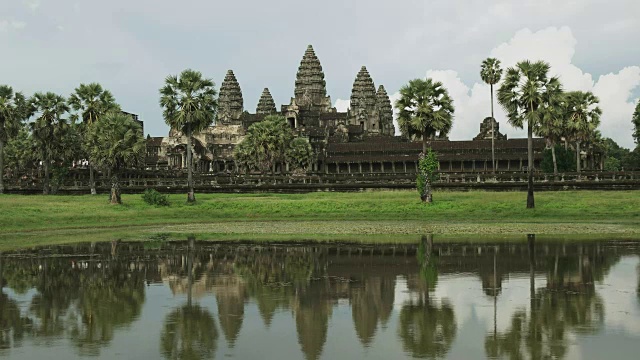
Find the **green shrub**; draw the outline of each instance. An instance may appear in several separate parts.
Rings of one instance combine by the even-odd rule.
[[[169,206],[170,204],[167,195],[164,195],[160,193],[154,189],[146,189],[143,194],[142,197],[145,202],[150,205],[165,206]]]
[[[558,170],[559,173],[568,172],[572,172],[576,171],[576,157],[575,152],[569,149],[565,149],[562,145],[555,145],[556,159]],[[541,163],[542,170],[546,173],[553,173],[553,162],[551,149],[545,149],[543,152],[543,159]]]

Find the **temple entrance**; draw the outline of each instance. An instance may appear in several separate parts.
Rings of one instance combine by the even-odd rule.
[[[295,118],[287,118],[289,125],[292,129],[295,129]]]

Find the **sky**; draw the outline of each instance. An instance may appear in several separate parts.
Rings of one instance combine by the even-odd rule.
[[[354,78],[362,65],[367,67],[376,85],[383,84],[394,100],[402,85],[415,78],[428,76],[443,82],[454,99],[456,110],[451,140],[470,139],[478,133],[481,120],[490,114],[489,88],[479,77],[480,63],[487,57],[498,57],[506,68],[524,59],[550,62],[552,75],[559,76],[566,89],[592,91],[599,97],[603,112],[601,132],[627,148],[635,146],[631,135],[631,115],[640,95],[640,2],[633,0],[524,0],[517,1],[457,0],[334,0],[312,1],[288,0],[181,0],[0,0],[0,82],[28,95],[38,91],[51,91],[67,96],[81,83],[98,82],[111,91],[125,111],[139,114],[145,125],[145,132],[155,136],[166,136],[168,132],[158,102],[158,91],[167,76],[192,67],[214,80],[218,88],[228,68],[234,70],[243,92],[245,109],[253,113],[263,88],[268,86],[277,105],[288,104],[293,95],[296,72],[307,45],[312,43],[323,66],[328,92],[338,110],[346,110]],[[501,109],[496,105],[496,115],[501,131],[512,137],[526,136],[524,131],[510,127]]]

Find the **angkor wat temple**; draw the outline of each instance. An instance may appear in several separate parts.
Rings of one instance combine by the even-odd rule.
[[[285,117],[296,135],[308,139],[318,157],[308,172],[323,174],[350,173],[412,173],[416,171],[418,156],[422,149],[420,140],[395,135],[392,105],[384,86],[380,85],[377,89],[366,67],[362,67],[355,78],[350,99],[350,109],[346,112],[338,112],[327,93],[322,65],[310,44],[305,52],[297,72],[293,97],[288,105],[282,105],[278,110],[268,88],[264,89],[254,114],[245,110],[240,84],[232,70],[228,71],[220,87],[218,115],[214,125],[194,137],[194,165],[198,172],[228,173],[236,171],[233,155],[234,148],[244,137],[249,126],[264,119],[266,115],[276,114]],[[431,146],[438,153],[441,172],[482,172],[491,170],[491,136],[495,137],[496,160],[499,171],[521,171],[527,168],[527,139],[509,139],[499,132],[499,124],[489,116],[480,125],[480,132],[473,140],[461,141],[451,141],[446,138],[432,141]],[[148,138],[146,163],[148,169],[181,169],[186,162],[186,138],[177,131],[171,130],[168,137]],[[544,139],[534,139],[534,162],[537,167],[542,158],[542,152],[545,146]],[[287,164],[278,164],[274,172],[288,172]],[[491,133],[491,121],[494,121],[495,133]]]

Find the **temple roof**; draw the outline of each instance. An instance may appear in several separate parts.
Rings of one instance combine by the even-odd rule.
[[[376,89],[372,79],[368,71],[365,66],[362,66],[355,79],[352,90],[350,104],[352,111],[353,111],[362,105],[371,110],[375,109],[376,103]],[[364,105],[359,103],[364,99]]]
[[[380,127],[387,131],[386,134],[393,135],[395,131],[393,127],[393,110],[391,102],[386,90],[381,84],[376,94],[376,105],[380,119]],[[388,128],[383,128],[386,126]]]
[[[243,108],[243,101],[242,92],[239,84],[232,70],[228,70],[224,79],[221,85],[219,96],[220,107],[223,108],[227,105],[229,110],[234,111],[238,111],[242,112]]]
[[[264,88],[258,103],[256,110],[256,114],[272,114],[277,112],[275,103],[271,94],[268,88]]]
[[[297,72],[295,84],[295,89],[294,93],[297,104],[301,105],[320,104],[322,100],[326,97],[326,84],[321,64],[315,53],[313,48],[310,44],[306,50]]]

